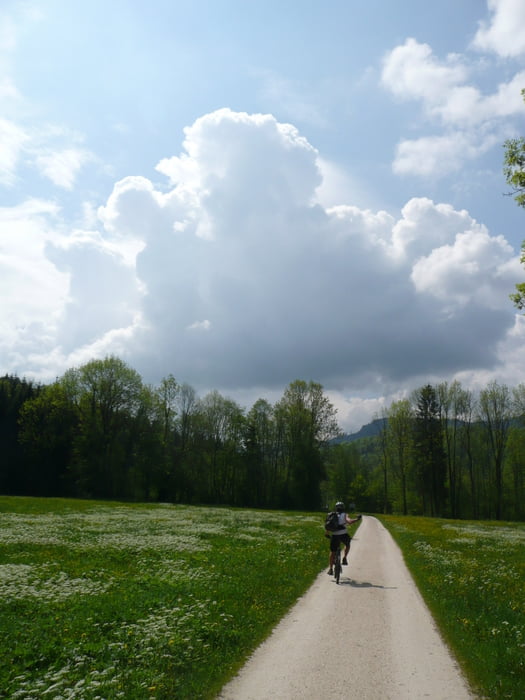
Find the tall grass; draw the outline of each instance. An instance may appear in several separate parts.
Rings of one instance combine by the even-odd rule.
[[[525,698],[525,524],[457,521],[412,517],[380,516],[381,521],[390,531],[402,550],[407,564],[422,594],[447,640],[472,683],[482,697],[492,700],[507,698],[518,700]]]
[[[211,698],[315,578],[327,557],[320,515],[161,505],[134,505],[46,499],[0,498],[0,697],[24,700],[39,698],[123,698],[127,700],[152,698]]]

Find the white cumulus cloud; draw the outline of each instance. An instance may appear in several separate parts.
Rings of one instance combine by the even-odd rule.
[[[525,4],[520,0],[488,0],[487,4],[491,14],[489,22],[481,22],[478,30],[473,41],[473,46],[479,49],[493,51],[499,55],[505,57],[518,56],[525,53]]]
[[[397,46],[385,56],[381,78],[383,85],[395,95],[404,99],[416,98],[424,100],[430,104],[439,103],[448,92],[458,85],[463,84],[467,76],[467,71],[457,55],[449,55],[445,62],[440,62],[433,54],[431,47],[427,44],[419,43],[415,38],[408,38],[403,45]]]
[[[386,54],[383,60],[381,82],[384,88],[397,98],[404,101],[416,101],[421,105],[422,111],[417,123],[422,134],[416,137],[402,138],[397,145],[393,166],[394,173],[438,177],[459,169],[465,161],[475,159],[503,141],[509,128],[509,120],[524,111],[521,90],[525,84],[525,70],[516,71],[510,79],[501,81],[492,91],[484,91],[474,81],[473,71],[466,54],[451,54],[440,60],[428,44],[410,38]],[[518,31],[522,23],[518,16]]]
[[[454,241],[433,250],[428,256],[419,258],[413,266],[412,279],[417,290],[428,293],[453,305],[467,305],[482,304],[488,308],[503,309],[508,305],[508,292],[520,275],[519,261],[513,256],[512,248],[502,236],[491,237],[485,227],[478,227],[457,233]]]

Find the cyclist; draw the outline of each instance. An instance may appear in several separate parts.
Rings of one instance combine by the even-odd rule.
[[[325,535],[330,538],[330,553],[328,574],[333,576],[334,555],[342,542],[345,546],[342,564],[347,565],[347,558],[350,548],[351,538],[345,527],[353,524],[361,519],[361,514],[354,519],[349,518],[345,511],[344,503],[338,501],[335,506],[335,510],[338,514],[339,528],[332,532],[326,531]]]

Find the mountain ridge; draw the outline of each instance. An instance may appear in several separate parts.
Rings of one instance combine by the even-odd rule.
[[[375,437],[380,433],[384,419],[380,418],[373,420],[373,421],[362,426],[356,433],[344,434],[332,440],[330,444],[337,444],[351,442],[364,438]]]

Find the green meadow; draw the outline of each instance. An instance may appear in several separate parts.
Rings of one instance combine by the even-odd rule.
[[[0,697],[27,700],[38,698],[162,699],[212,698],[326,565],[327,551],[320,514],[179,506],[164,504],[145,505],[56,499],[9,498],[0,498]],[[403,550],[407,563],[445,636],[481,698],[525,698],[524,664],[525,525],[379,516]]]
[[[126,700],[152,698],[213,698],[251,651],[309,585],[327,561],[327,546],[322,534],[323,517],[318,514],[290,513],[164,505],[143,505],[9,497],[0,500],[0,697],[22,700],[41,698],[122,698]]]

